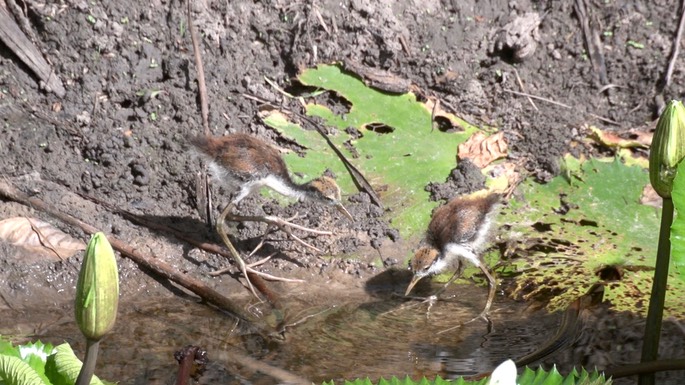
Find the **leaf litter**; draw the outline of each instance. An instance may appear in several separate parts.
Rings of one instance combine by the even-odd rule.
[[[16,248],[15,259],[21,258],[57,260],[63,260],[70,257],[76,253],[85,249],[85,243],[74,238],[58,229],[46,222],[34,218],[24,217],[14,217],[0,221],[0,241],[13,246]]]

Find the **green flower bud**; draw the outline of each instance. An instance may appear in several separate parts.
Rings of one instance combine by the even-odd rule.
[[[81,331],[88,339],[96,341],[100,339],[112,329],[116,320],[119,292],[118,271],[114,252],[104,233],[99,232],[93,235],[86,249],[77,284],[75,307],[76,320]]]
[[[677,172],[677,166],[685,156],[685,108],[681,102],[673,100],[668,105],[660,116],[652,141],[650,152],[649,163],[650,182],[658,194],[663,198],[670,198],[673,185],[673,181]]]

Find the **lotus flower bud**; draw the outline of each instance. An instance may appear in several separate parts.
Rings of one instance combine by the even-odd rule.
[[[96,341],[100,339],[113,328],[116,318],[118,303],[119,292],[118,271],[114,252],[104,233],[99,232],[93,235],[86,249],[77,284],[75,307],[76,318],[79,328],[86,338]]]
[[[656,130],[653,137],[650,151],[649,164],[650,181],[656,192],[663,198],[670,198],[674,180],[677,172],[677,166],[685,156],[685,108],[681,102],[675,100],[670,102],[661,115],[657,124]]]

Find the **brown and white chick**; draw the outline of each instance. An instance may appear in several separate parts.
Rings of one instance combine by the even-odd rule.
[[[283,195],[303,200],[310,200],[335,207],[349,219],[354,219],[341,203],[341,190],[333,179],[323,176],[302,184],[297,184],[292,181],[286,165],[278,151],[263,141],[253,136],[246,134],[238,133],[220,137],[206,136],[199,136],[190,138],[190,142],[209,162],[210,171],[215,178],[230,189],[239,191],[231,201],[234,205],[253,192],[265,186]]]
[[[408,286],[405,295],[409,294],[418,281],[427,276],[437,275],[446,271],[455,270],[455,274],[437,294],[441,292],[460,275],[463,261],[471,262],[485,274],[489,282],[489,293],[485,308],[481,314],[487,315],[494,299],[496,288],[496,281],[485,263],[481,253],[489,237],[492,227],[494,213],[500,199],[499,194],[491,194],[483,196],[457,197],[435,210],[423,245],[416,252],[410,263],[410,269],[414,274]]]
[[[312,229],[301,226],[275,216],[241,216],[230,213],[234,206],[247,196],[263,187],[267,187],[283,195],[302,200],[309,200],[334,207],[352,221],[352,216],[341,203],[341,192],[336,182],[331,178],[323,176],[302,184],[293,183],[285,163],[278,151],[257,137],[248,134],[238,133],[219,137],[213,136],[195,136],[188,139],[198,152],[208,163],[210,171],[214,178],[235,193],[231,201],[222,212],[217,222],[217,231],[239,265],[254,294],[254,290],[247,276],[247,269],[256,274],[261,274],[246,266],[242,259],[229,241],[223,228],[225,220],[234,221],[259,221],[278,226],[300,243],[315,250],[321,251],[290,232],[289,227],[317,234],[331,234],[331,232]]]

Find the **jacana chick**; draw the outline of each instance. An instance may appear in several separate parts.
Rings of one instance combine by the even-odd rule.
[[[349,219],[353,219],[341,202],[341,194],[340,189],[334,180],[325,176],[315,179],[303,184],[297,184],[292,181],[285,163],[277,150],[258,138],[247,134],[238,133],[221,137],[203,136],[190,137],[191,144],[201,152],[209,161],[210,170],[216,179],[231,189],[239,189],[238,194],[232,199],[232,203],[236,204],[253,192],[264,186],[268,187],[283,195],[303,200],[308,199],[335,207]]]
[[[463,261],[471,262],[485,274],[489,283],[489,295],[484,309],[481,315],[487,315],[495,295],[496,287],[496,281],[485,263],[481,253],[488,239],[492,226],[494,213],[500,198],[496,193],[483,196],[467,197],[457,197],[434,211],[423,245],[416,252],[410,263],[410,269],[413,273],[413,277],[408,286],[405,295],[409,294],[418,281],[424,277],[438,274],[455,269],[455,273],[440,292],[444,289],[460,275]]]
[[[334,207],[351,220],[354,219],[341,203],[341,190],[332,178],[322,176],[301,185],[293,182],[283,159],[278,151],[263,141],[251,135],[239,133],[219,137],[211,136],[194,136],[188,140],[208,162],[210,171],[215,179],[236,193],[217,221],[217,230],[227,246],[231,247],[223,230],[224,220],[239,221],[260,221],[276,225],[304,245],[318,250],[292,234],[285,226],[319,234],[332,234],[329,232],[316,230],[297,225],[276,216],[240,216],[231,214],[232,208],[245,197],[263,187],[268,187],[283,195],[303,200],[310,200]],[[246,277],[245,265],[241,258],[232,250]]]

